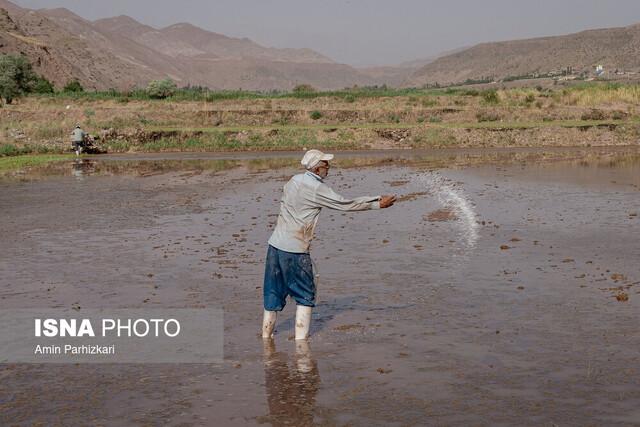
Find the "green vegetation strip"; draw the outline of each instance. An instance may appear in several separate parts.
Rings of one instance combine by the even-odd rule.
[[[290,125],[275,125],[208,127],[169,127],[157,126],[147,127],[146,131],[166,132],[201,133],[224,132],[238,132],[256,130],[319,130],[342,129],[396,129],[421,128],[479,129],[519,129],[561,127],[569,128],[576,127],[588,127],[631,124],[639,124],[639,120],[603,120],[599,121],[587,120],[566,120],[564,121],[506,122],[495,121],[491,122],[429,123],[390,123],[330,124]]]
[[[46,163],[58,161],[67,160],[74,158],[74,155],[17,155],[19,156],[0,157],[0,173],[2,174],[34,166],[38,166]]]
[[[175,102],[180,101],[197,101],[212,102],[226,100],[259,99],[300,99],[333,98],[342,99],[347,102],[353,102],[357,99],[411,96],[468,95],[467,91],[460,89],[406,88],[391,88],[384,86],[379,86],[352,88],[330,91],[319,91],[309,87],[303,87],[288,91],[272,91],[268,92],[233,90],[214,91],[201,87],[180,88],[172,91],[170,95],[163,97],[156,97],[147,89],[139,88],[125,92],[119,92],[114,90],[97,92],[77,90],[64,90],[60,92],[39,94],[35,96],[51,98],[77,100],[81,99],[90,100],[104,100],[113,99],[123,103],[132,100],[150,100]],[[480,93],[473,90],[472,95],[476,96]]]

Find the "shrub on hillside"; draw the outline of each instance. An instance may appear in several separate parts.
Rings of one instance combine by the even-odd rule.
[[[0,97],[8,104],[12,103],[13,99],[32,91],[35,82],[37,77],[33,71],[31,65],[26,58],[20,55],[0,55]]]
[[[316,92],[316,89],[312,86],[308,84],[299,84],[293,88],[293,93],[298,95],[303,94],[308,94]]]
[[[627,118],[628,116],[628,114],[626,112],[618,110],[616,110],[611,113],[611,118],[614,120],[623,120]]]
[[[77,93],[84,92],[84,89],[80,82],[76,79],[72,79],[64,86],[63,91],[63,92],[72,93]]]
[[[473,96],[475,97],[480,95],[479,91],[475,89],[467,89],[460,92],[460,94],[464,96]]]
[[[42,76],[38,76],[34,84],[33,88],[33,92],[39,94],[51,94],[55,92],[54,86],[49,80]]]
[[[485,103],[488,104],[498,104],[500,101],[498,94],[496,90],[492,89],[493,90],[488,90],[484,92],[483,91],[482,97]]]
[[[155,80],[150,82],[147,88],[147,93],[151,98],[160,99],[164,99],[173,95],[177,91],[177,86],[173,80],[169,78],[161,80]]]
[[[310,118],[313,120],[317,120],[321,118],[322,117],[322,113],[319,111],[315,110],[310,113]]]
[[[593,109],[588,112],[583,113],[581,117],[581,120],[594,120],[598,121],[607,119],[607,116],[605,112],[601,110],[595,109]]]

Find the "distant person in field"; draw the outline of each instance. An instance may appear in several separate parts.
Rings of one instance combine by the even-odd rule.
[[[316,293],[312,263],[309,252],[310,245],[321,209],[326,208],[344,211],[359,211],[391,207],[396,201],[396,195],[364,197],[348,199],[333,191],[324,181],[330,168],[329,162],[334,156],[314,149],[307,151],[301,162],[307,171],[292,177],[284,187],[277,224],[270,239],[266,260],[263,290],[264,302],[264,314],[262,332],[262,337],[266,339],[273,336],[278,311],[282,311],[289,295],[296,301],[295,340],[303,340],[308,338],[312,309],[315,305]]]
[[[86,137],[86,133],[84,132],[79,124],[77,124],[71,134],[72,144],[74,150],[78,157],[82,151],[84,143]]]

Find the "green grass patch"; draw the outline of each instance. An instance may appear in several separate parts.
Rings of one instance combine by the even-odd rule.
[[[22,156],[0,157],[0,173],[5,174],[14,171],[20,170],[29,167],[37,166],[52,162],[72,159],[75,156],[69,155],[26,155]]]
[[[0,144],[0,158],[4,157],[25,155],[32,154],[51,154],[56,153],[60,154],[61,150],[60,148],[44,145],[31,145],[20,147],[13,144]]]
[[[443,88],[394,88],[383,86],[374,86],[347,88],[339,90],[257,91],[233,90],[214,91],[200,87],[188,87],[177,89],[174,94],[164,99],[153,99],[144,88],[121,92],[115,90],[72,92],[58,92],[50,94],[33,94],[28,96],[57,100],[73,100],[77,102],[90,101],[113,100],[124,103],[134,100],[161,102],[196,101],[203,102],[213,102],[225,100],[284,99],[288,98],[305,99],[325,98],[329,97],[348,102],[354,102],[358,99],[394,97],[407,97],[413,106],[420,102],[425,106],[436,106],[438,96],[463,97],[480,97],[485,104],[494,105],[501,102],[496,89],[483,90],[454,86]],[[563,99],[569,105],[590,105],[615,102],[636,103],[640,102],[640,85],[604,82],[584,82],[570,87],[554,90],[545,95]],[[521,89],[500,89],[500,92],[508,100],[523,91]],[[85,110],[87,118],[92,117],[91,110]]]
[[[80,101],[85,100],[89,101],[112,100],[125,103],[134,100],[163,102],[190,101],[213,102],[223,100],[261,99],[281,99],[286,98],[309,99],[332,97],[353,103],[356,99],[367,98],[398,97],[413,97],[416,101],[419,97],[456,94],[456,91],[447,92],[443,89],[431,88],[392,88],[384,86],[378,86],[360,87],[326,91],[254,91],[234,90],[212,91],[205,88],[181,88],[176,90],[174,94],[166,98],[159,100],[150,97],[145,89],[136,89],[131,91],[121,92],[115,90],[101,91],[67,92],[58,92],[51,94],[40,94],[31,96],[43,98]]]
[[[434,121],[418,123],[389,123],[329,124],[281,125],[238,126],[220,127],[169,127],[151,126],[145,130],[150,131],[166,132],[203,133],[214,133],[237,132],[257,130],[273,130],[284,131],[307,130],[352,129],[404,129],[420,127],[465,128],[528,128],[600,126],[607,125],[639,124],[639,120],[572,120],[530,121],[508,121],[498,122],[494,121],[476,122],[439,122],[436,118]]]
[[[25,151],[22,147],[18,147],[12,144],[3,144],[1,145],[0,146],[0,157],[11,156],[17,156],[23,154],[27,154],[31,152],[29,151]]]

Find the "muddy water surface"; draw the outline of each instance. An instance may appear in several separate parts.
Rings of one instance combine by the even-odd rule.
[[[401,201],[391,209],[358,213],[322,212],[311,252],[319,274],[319,295],[308,346],[292,342],[295,306],[290,302],[279,318],[275,342],[265,343],[257,337],[261,319],[261,286],[266,243],[275,222],[282,185],[296,172],[297,154],[237,156],[113,156],[58,164],[4,178],[0,185],[0,308],[110,308],[223,307],[225,314],[225,363],[216,365],[0,365],[0,424],[5,425],[258,425],[640,425],[640,334],[637,326],[640,313],[640,156],[637,150],[533,151],[529,150],[457,151],[452,152],[340,154],[327,182],[344,195],[399,194]]]

